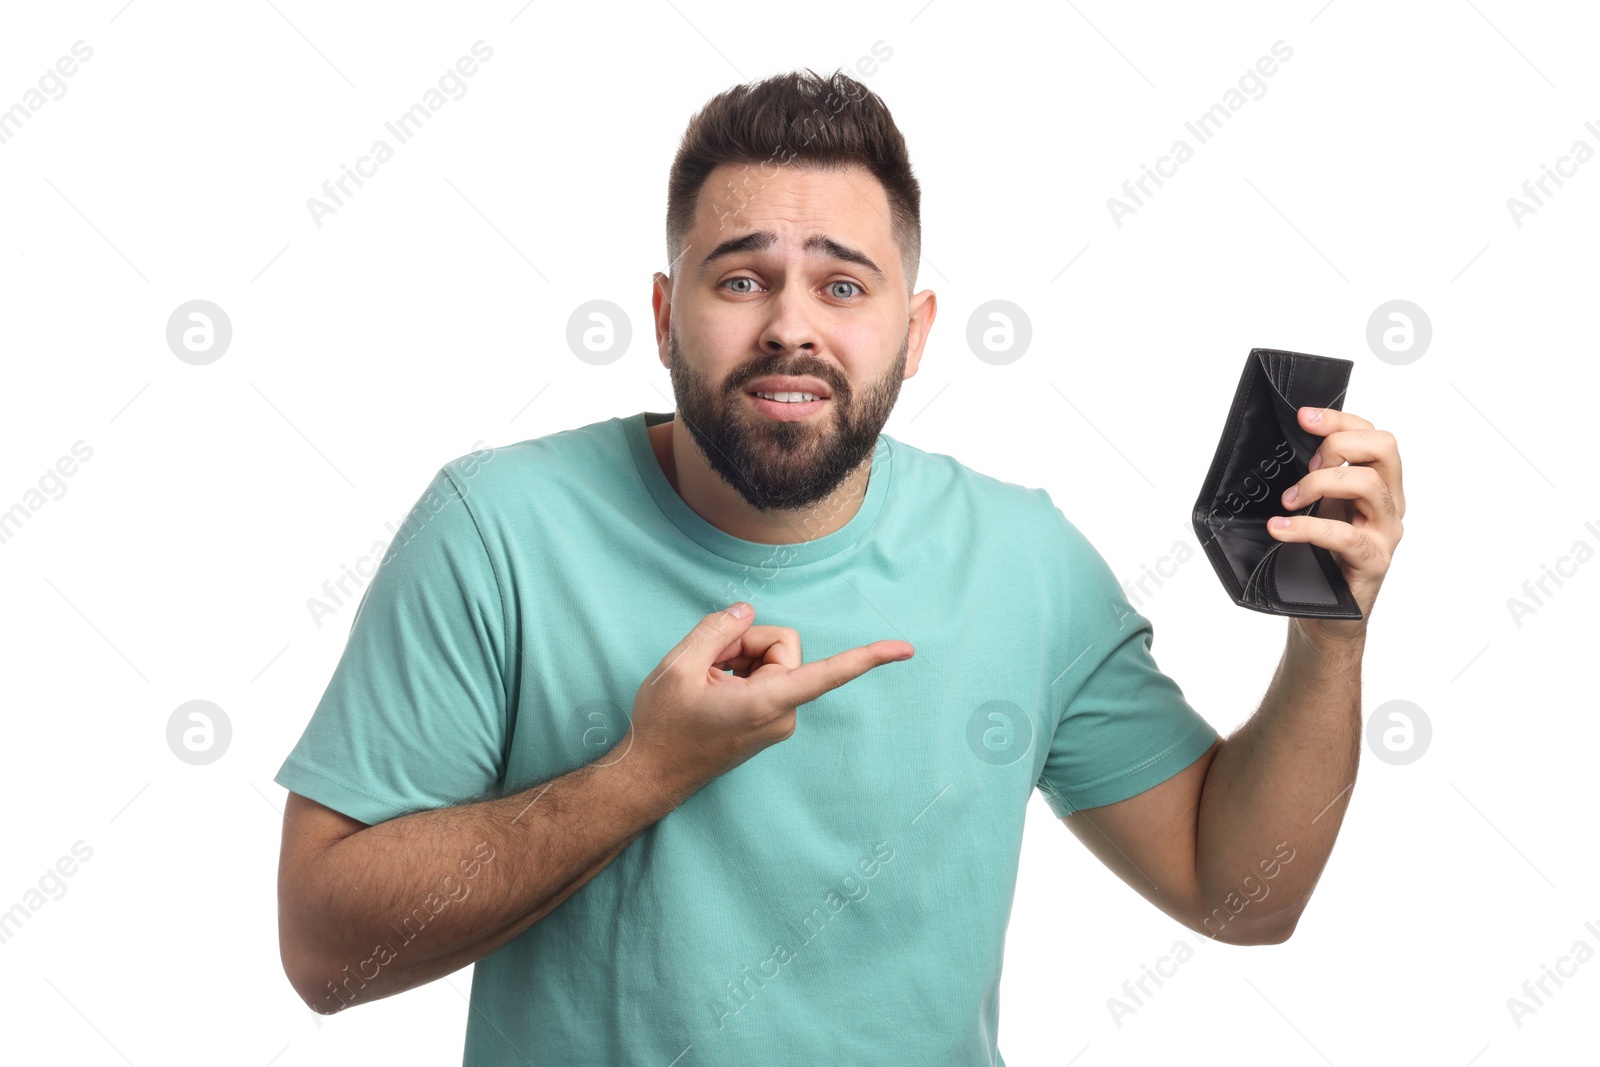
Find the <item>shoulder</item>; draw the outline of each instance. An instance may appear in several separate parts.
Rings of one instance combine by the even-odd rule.
[[[947,549],[959,552],[973,567],[987,563],[1027,577],[1056,598],[1060,611],[1069,613],[1093,610],[1108,604],[1119,618],[1124,587],[1100,550],[1045,488],[1021,484],[977,470],[951,456],[917,448],[892,438],[894,463],[898,464],[894,493],[906,513],[898,531],[911,544],[931,530],[947,531]]]
[[[495,514],[535,505],[580,484],[594,486],[603,479],[632,471],[632,463],[619,419],[611,419],[498,446],[483,445],[443,463],[435,475],[435,488],[462,498],[474,514]]]
[[[1023,485],[978,470],[949,455],[921,449],[890,437],[898,496],[918,501],[920,505],[972,523],[975,533],[995,530],[1023,553],[1051,552],[1071,556],[1092,548],[1045,488]]]

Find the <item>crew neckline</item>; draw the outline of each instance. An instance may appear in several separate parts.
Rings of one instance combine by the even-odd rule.
[[[865,496],[860,508],[842,528],[819,538],[786,544],[770,544],[737,538],[714,526],[689,507],[667,479],[651,443],[647,428],[675,418],[674,412],[645,412],[620,419],[638,473],[660,511],[677,529],[703,549],[730,561],[747,565],[804,565],[831,557],[857,543],[874,524],[888,496],[893,467],[894,448],[892,439],[880,432],[873,456]]]

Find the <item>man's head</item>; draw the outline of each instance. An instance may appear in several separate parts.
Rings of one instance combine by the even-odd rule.
[[[936,309],[932,291],[912,295],[920,250],[919,192],[901,136],[881,99],[841,72],[826,81],[808,70],[735,87],[712,99],[690,122],[670,172],[667,220],[670,275],[656,274],[655,304],[659,353],[671,376],[680,418],[710,467],[758,511],[801,508],[824,499],[869,458],[905,379],[914,374]],[[756,398],[756,392],[817,394],[818,401],[792,405]]]

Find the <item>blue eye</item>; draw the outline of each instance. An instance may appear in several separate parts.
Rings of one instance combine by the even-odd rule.
[[[832,294],[836,299],[845,300],[851,299],[851,295],[858,296],[866,291],[855,282],[840,279],[830,283],[830,287],[847,286],[852,290],[841,295],[836,289]],[[758,284],[756,279],[746,276],[736,276],[724,280],[719,287],[727,287],[739,282],[746,282],[753,286]],[[755,290],[749,288],[741,290],[728,290],[741,295],[747,295]]]

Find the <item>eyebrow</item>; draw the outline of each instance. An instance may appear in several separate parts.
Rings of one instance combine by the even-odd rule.
[[[697,271],[697,276],[704,277],[712,263],[719,259],[747,252],[765,251],[777,242],[777,235],[771,231],[755,231],[721,242],[702,260]],[[881,281],[887,282],[886,274],[867,256],[858,250],[845,245],[826,235],[813,233],[805,242],[803,249],[809,253],[821,253],[827,257],[855,264],[866,270]]]

